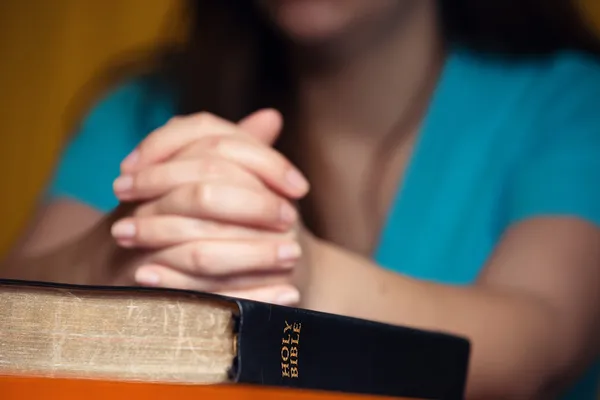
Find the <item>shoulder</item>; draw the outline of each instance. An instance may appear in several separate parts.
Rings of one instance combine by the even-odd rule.
[[[469,100],[465,111],[474,121],[474,125],[497,129],[493,132],[502,130],[505,137],[514,137],[535,147],[537,141],[556,140],[562,131],[563,138],[588,135],[587,140],[600,141],[600,133],[593,137],[588,134],[600,130],[600,120],[596,116],[600,102],[600,58],[581,53],[564,51],[550,56],[522,58],[504,58],[496,56],[484,56],[465,51],[457,51],[454,62],[455,76],[461,77],[453,81],[453,92]]]
[[[118,153],[119,156],[129,151],[150,132],[165,123],[174,113],[174,103],[172,94],[163,86],[149,78],[137,78],[125,82],[108,90],[102,95],[98,99],[81,121],[67,145],[66,154],[93,148],[99,149],[106,155],[110,153]]]
[[[89,110],[61,152],[47,195],[51,197],[68,197],[87,204],[102,211],[107,211],[118,203],[112,193],[112,181],[118,176],[120,162],[148,133],[162,125],[174,114],[173,97],[169,91],[150,80],[145,78],[128,81],[104,93]]]
[[[540,112],[550,121],[563,119],[596,115],[600,99],[600,59],[579,53],[567,52],[558,54],[548,61],[535,65],[536,79],[535,77],[532,88],[536,91],[531,94],[536,97],[538,102],[546,107]],[[600,123],[594,119],[594,123],[600,128]]]
[[[575,52],[562,52],[549,56],[524,59],[486,56],[459,50],[451,63],[449,84],[451,89],[444,92],[444,122],[440,131],[454,128],[467,149],[477,148],[477,154],[486,154],[485,159],[467,154],[474,164],[498,173],[498,194],[506,224],[536,216],[568,216],[582,218],[600,226],[600,121],[598,114],[600,103],[600,62],[595,57]]]
[[[78,131],[81,132],[87,129],[110,126],[112,128],[119,127],[123,130],[130,131],[138,136],[147,133],[162,124],[173,115],[174,111],[173,95],[168,89],[149,78],[136,78],[122,83],[108,90],[101,95],[82,120]]]
[[[484,80],[488,83],[482,84],[482,92],[488,88],[498,94],[500,98],[507,97],[524,110],[530,113],[534,113],[547,119],[561,116],[574,111],[578,107],[589,105],[589,101],[600,97],[600,58],[574,51],[564,51],[552,55],[526,58],[508,58],[476,56],[468,53],[462,55],[464,70],[476,79]]]
[[[564,52],[549,58],[516,64],[500,65],[495,68],[505,69],[506,77],[499,79],[505,83],[507,93],[515,86],[510,82],[520,82],[521,92],[514,99],[510,114],[504,115],[510,122],[504,123],[504,139],[509,142],[506,146],[519,149],[510,153],[517,156],[508,163],[513,166],[508,187],[510,223],[536,216],[567,216],[580,218],[600,226],[600,122],[597,114],[600,103],[600,62],[593,57],[577,53]]]
[[[600,104],[600,62],[597,58],[583,54],[572,52],[563,52],[551,58],[533,63],[530,67],[531,83],[518,105],[531,114],[533,131],[539,149],[551,149],[556,152],[565,154],[570,150],[583,151],[585,147],[592,148],[600,154],[600,120],[597,115]]]
[[[541,72],[540,76],[540,80],[547,84],[562,85],[569,85],[578,82],[586,82],[594,84],[596,90],[600,84],[600,58],[587,54],[576,52],[565,51],[557,54],[547,60],[534,64],[537,70]]]

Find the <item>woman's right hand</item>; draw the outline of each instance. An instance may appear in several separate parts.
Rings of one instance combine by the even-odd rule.
[[[112,233],[120,247],[117,257],[120,273],[139,284],[172,287],[230,294],[254,289],[262,294],[264,301],[275,302],[277,297],[291,299],[295,290],[289,280],[301,252],[296,235],[298,216],[291,202],[306,194],[308,187],[294,167],[270,146],[281,128],[281,117],[271,111],[261,111],[236,124],[205,114],[175,119],[149,136],[137,151],[138,163],[131,163],[131,158],[123,163],[123,174],[115,183],[115,193],[129,208],[127,217],[119,219],[112,227]]]

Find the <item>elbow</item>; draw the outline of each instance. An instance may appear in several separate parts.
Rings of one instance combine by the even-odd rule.
[[[563,366],[557,366],[550,371],[540,368],[540,372],[534,374],[530,379],[524,380],[520,385],[516,385],[509,397],[501,397],[508,399],[522,399],[541,400],[556,399],[569,390],[569,389],[585,371],[585,367],[581,367],[581,360],[576,360]]]
[[[498,376],[490,376],[488,382],[481,381],[477,384],[469,385],[466,396],[467,400],[521,400],[525,399],[530,400],[545,400],[557,398],[563,392],[568,388],[578,374],[573,372],[573,368],[557,369],[553,372],[549,371],[548,366],[544,366],[535,370],[531,370],[526,372],[520,369],[519,373],[510,374],[506,374],[503,379],[497,380]]]
[[[470,374],[467,395],[468,400],[490,400],[494,399],[513,400],[529,399],[534,400],[546,400],[556,398],[566,391],[592,364],[598,355],[598,343],[596,334],[581,324],[576,324],[552,307],[538,303],[527,312],[522,314],[518,324],[514,325],[510,336],[488,342],[486,347],[493,344],[503,349],[501,353],[485,359],[479,358],[475,368]],[[485,352],[489,355],[496,352]]]
[[[553,398],[552,394],[557,392],[555,379],[551,379],[548,375],[541,371],[531,371],[526,374],[522,369],[519,374],[504,374],[503,379],[499,379],[498,375],[491,375],[485,380],[480,378],[477,382],[474,381],[467,387],[466,400],[521,400],[525,399],[532,400],[547,400]]]
[[[557,344],[560,348],[559,355],[551,365],[540,367],[540,372],[529,382],[524,385],[523,391],[526,399],[549,399],[558,398],[566,392],[592,367],[598,356],[598,346],[587,341],[582,340],[576,343],[563,341]]]
[[[522,389],[524,398],[531,399],[547,399],[558,398],[572,387],[593,365],[600,354],[598,321],[593,318],[573,319],[573,315],[565,312],[555,312],[554,328],[548,332],[548,340],[542,340],[546,345],[545,357],[538,360],[537,367],[530,379],[525,382]]]

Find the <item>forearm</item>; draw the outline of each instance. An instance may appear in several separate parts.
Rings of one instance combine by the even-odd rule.
[[[331,312],[390,323],[459,334],[469,338],[473,346],[468,385],[468,399],[519,398],[549,397],[547,385],[555,383],[553,379],[562,367],[562,355],[556,354],[563,345],[558,337],[549,333],[557,330],[554,310],[541,300],[523,293],[507,292],[477,287],[454,287],[416,281],[379,268],[367,261],[330,247],[320,259],[323,271],[329,270],[332,275],[328,278],[323,276],[315,285],[309,306]],[[346,271],[338,273],[336,267]]]
[[[76,275],[84,269],[74,265],[75,263],[77,248],[70,244],[57,247],[38,255],[22,254],[12,254],[2,261],[0,265],[0,277],[6,279],[13,279],[39,281],[69,281],[69,283],[79,280]]]
[[[9,254],[0,264],[0,278],[67,283],[74,284],[87,284],[104,283],[108,276],[109,260],[113,257],[115,247],[106,239],[110,237],[108,231],[108,220],[103,220],[97,226],[72,240],[52,247],[42,252],[32,253],[19,253]]]

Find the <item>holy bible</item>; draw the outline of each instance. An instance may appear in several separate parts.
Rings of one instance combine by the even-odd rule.
[[[144,288],[80,286],[7,280],[0,280],[0,375],[31,376],[196,385],[240,383],[364,394],[433,399],[463,399],[470,349],[469,340],[444,333],[431,332],[318,312],[190,291]]]

